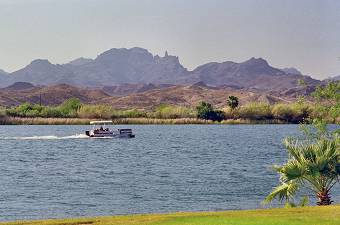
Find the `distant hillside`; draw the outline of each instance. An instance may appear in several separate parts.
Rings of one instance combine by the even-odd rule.
[[[19,82],[27,82],[37,85],[52,85],[65,83],[70,85],[82,87],[97,87],[120,86],[124,84],[140,84],[147,85],[151,83],[155,85],[173,84],[180,85],[189,85],[199,82],[203,82],[211,86],[229,86],[241,88],[252,88],[266,91],[270,90],[285,89],[289,89],[298,87],[298,80],[303,79],[309,85],[315,85],[321,82],[308,76],[301,75],[296,69],[292,68],[284,69],[280,70],[269,65],[267,61],[261,58],[252,58],[244,62],[239,63],[228,61],[220,63],[213,62],[202,65],[191,71],[188,70],[182,66],[177,56],[171,56],[166,52],[163,57],[151,54],[148,50],[136,47],[130,49],[122,48],[118,49],[114,48],[99,54],[95,59],[79,58],[63,65],[56,65],[51,63],[47,60],[38,59],[33,61],[25,67],[8,75],[0,75],[0,87],[4,87],[12,83]]]
[[[162,89],[168,87],[173,86],[175,85],[165,85],[167,84],[161,85],[157,85],[149,83],[150,84],[125,84],[113,86],[105,86],[101,89],[105,92],[112,96],[124,96],[129,95],[135,93],[140,93],[151,90],[156,89]]]
[[[5,106],[13,106],[21,104],[27,102],[38,104],[40,101],[40,97],[41,95],[42,104],[47,105],[57,105],[70,98],[75,97],[80,99],[84,103],[95,103],[100,100],[102,101],[106,98],[113,98],[101,90],[96,90],[80,88],[71,86],[66,84],[62,84],[49,86],[37,87],[30,84],[24,83],[17,83],[6,88],[0,89],[0,105]]]
[[[212,87],[201,82],[191,85],[151,85],[146,86],[134,85],[126,85],[114,87],[101,89],[97,89],[81,88],[63,84],[39,87],[26,83],[17,83],[6,88],[0,89],[0,105],[5,106],[12,106],[21,104],[27,102],[39,104],[41,95],[42,104],[47,105],[57,105],[72,97],[79,98],[83,103],[100,104],[108,104],[118,109],[130,109],[134,108],[141,109],[151,109],[163,104],[180,105],[184,106],[195,107],[201,101],[207,101],[218,107],[222,107],[226,105],[226,100],[229,95],[234,95],[239,97],[241,105],[250,102],[264,102],[272,104],[279,102],[290,102],[296,100],[295,92],[291,93],[266,92],[255,90],[236,89],[231,87]],[[131,92],[128,87],[134,88],[135,92]]]
[[[202,83],[198,84],[190,85],[179,85],[146,91],[112,99],[108,98],[100,102],[112,105],[116,108],[125,109],[133,108],[142,109],[150,109],[162,104],[179,105],[191,107],[195,107],[200,101],[206,101],[217,107],[224,107],[226,103],[226,100],[229,95],[234,95],[239,97],[240,103],[243,104],[250,102],[264,102],[272,104],[279,102],[291,102],[297,99],[293,97],[287,96],[280,96],[280,94],[272,94],[255,91],[240,90],[228,87],[218,88],[214,87],[210,87]]]
[[[12,91],[17,91],[31,89],[35,88],[36,87],[32,84],[27,82],[17,82],[13,84],[3,89],[3,90]]]

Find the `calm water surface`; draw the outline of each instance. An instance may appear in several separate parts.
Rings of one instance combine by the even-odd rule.
[[[185,211],[218,210],[260,208],[262,200],[278,182],[277,175],[272,171],[271,166],[285,162],[286,153],[281,143],[284,136],[295,135],[299,133],[297,125],[182,125],[146,125],[142,126],[123,126],[132,128],[136,134],[136,139],[89,139],[80,134],[89,126],[0,126],[0,220],[37,219],[139,213]],[[340,191],[336,190],[333,196],[335,200],[340,201]]]

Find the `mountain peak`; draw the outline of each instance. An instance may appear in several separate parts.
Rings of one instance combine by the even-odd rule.
[[[286,68],[280,69],[283,71],[288,74],[293,74],[302,75],[302,73],[300,71],[293,67],[288,67],[290,68]]]
[[[120,60],[129,58],[130,56],[137,57],[144,57],[148,59],[148,60],[152,60],[153,59],[153,55],[147,50],[139,47],[134,47],[129,49],[125,48],[113,48],[98,55],[95,61],[106,62],[111,62],[112,60],[116,60],[120,61]]]
[[[54,64],[50,63],[47,59],[37,59],[35,60],[34,60],[26,67],[31,68],[42,68],[49,67]]]
[[[50,60],[44,59],[37,59],[33,60],[30,64],[34,64],[32,65],[37,64],[52,64],[48,61]]]
[[[76,59],[75,59],[71,61],[68,63],[67,64],[75,66],[81,66],[89,63],[93,61],[93,59],[81,57]]]
[[[269,66],[268,62],[264,59],[260,57],[261,58],[257,58],[254,57],[250,58],[251,59],[245,61],[244,63],[246,64],[253,65],[259,65],[259,64],[263,65],[267,65]]]

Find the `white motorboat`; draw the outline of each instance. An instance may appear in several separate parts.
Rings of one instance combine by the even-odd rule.
[[[124,129],[110,130],[108,126],[109,125],[113,124],[113,122],[111,121],[91,121],[90,124],[94,126],[93,127],[92,130],[86,131],[85,132],[86,135],[92,138],[112,138],[116,137],[121,138],[133,138],[136,136],[132,133],[132,129]]]

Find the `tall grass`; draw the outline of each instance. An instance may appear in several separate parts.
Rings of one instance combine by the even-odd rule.
[[[113,110],[112,106],[106,105],[82,105],[77,113],[78,117],[83,118],[93,118],[91,119],[97,118],[110,119],[112,115],[114,108]]]
[[[156,112],[149,113],[149,117],[154,118],[165,119],[169,119],[188,118],[195,118],[196,116],[196,114],[194,110],[186,107],[181,106],[169,105],[161,105],[154,111]]]
[[[296,103],[292,104],[277,104],[272,107],[272,114],[274,118],[282,120],[289,122],[293,122],[296,123],[301,122],[309,118],[310,115],[312,111],[312,107],[306,104],[303,104]]]
[[[0,118],[2,118],[6,117],[6,109],[0,106]]]
[[[266,103],[250,103],[241,107],[235,112],[235,116],[236,116],[241,119],[260,120],[265,120],[272,119],[273,117],[271,110],[271,105],[270,105]]]

